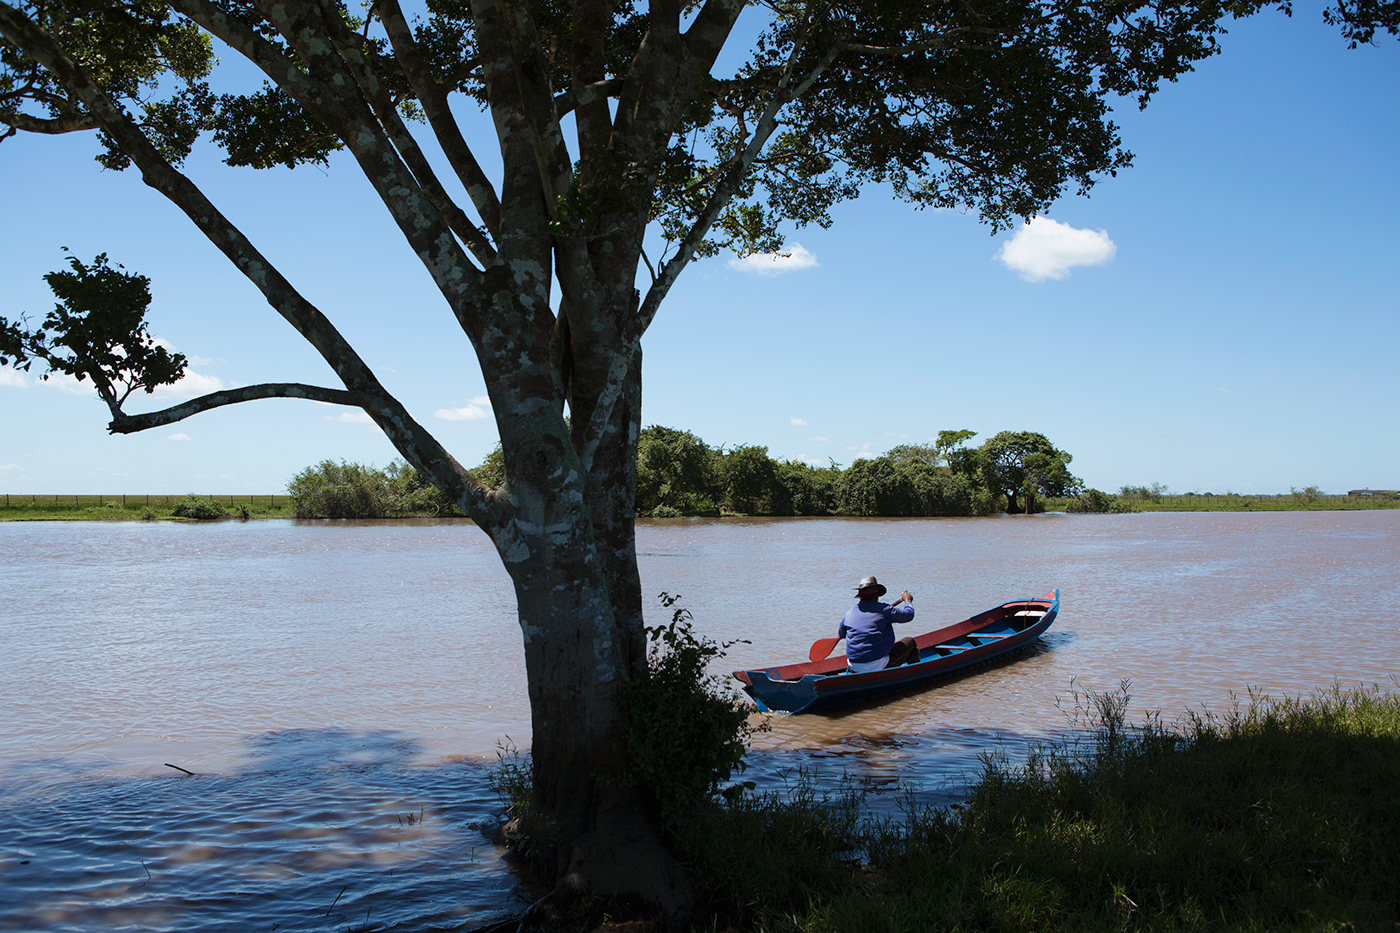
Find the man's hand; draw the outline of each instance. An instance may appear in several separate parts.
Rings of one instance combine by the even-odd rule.
[[[903,602],[912,603],[913,596],[906,588],[901,594],[900,600]]]

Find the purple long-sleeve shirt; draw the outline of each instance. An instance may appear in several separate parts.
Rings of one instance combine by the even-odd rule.
[[[865,599],[860,601],[846,613],[838,628],[838,636],[846,639],[846,656],[850,662],[863,663],[877,660],[888,655],[896,640],[891,625],[911,621],[915,614],[912,604],[893,606],[874,599]]]

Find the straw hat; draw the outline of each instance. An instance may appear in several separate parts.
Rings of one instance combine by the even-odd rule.
[[[858,595],[864,595],[883,596],[887,592],[886,587],[880,584],[875,576],[870,576],[862,579],[856,588]]]

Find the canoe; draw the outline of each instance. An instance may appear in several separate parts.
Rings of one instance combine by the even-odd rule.
[[[895,668],[863,673],[849,672],[844,655],[815,661],[733,672],[747,693],[763,712],[812,713],[869,700],[880,695],[930,685],[953,673],[1015,653],[1035,641],[1051,626],[1058,612],[1059,590],[1035,598],[1009,601],[956,624],[915,637],[920,659]]]

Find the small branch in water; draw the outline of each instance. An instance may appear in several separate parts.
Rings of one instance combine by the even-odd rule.
[[[165,762],[165,766],[182,772],[187,775],[194,776],[195,773],[177,765],[166,763]]]
[[[348,887],[348,885],[343,887],[328,909],[325,916],[329,917],[331,912],[340,898]]]
[[[143,887],[151,881],[152,877],[148,867],[145,865],[144,860],[139,860],[138,860],[147,874],[147,882],[143,882],[139,887]]]

